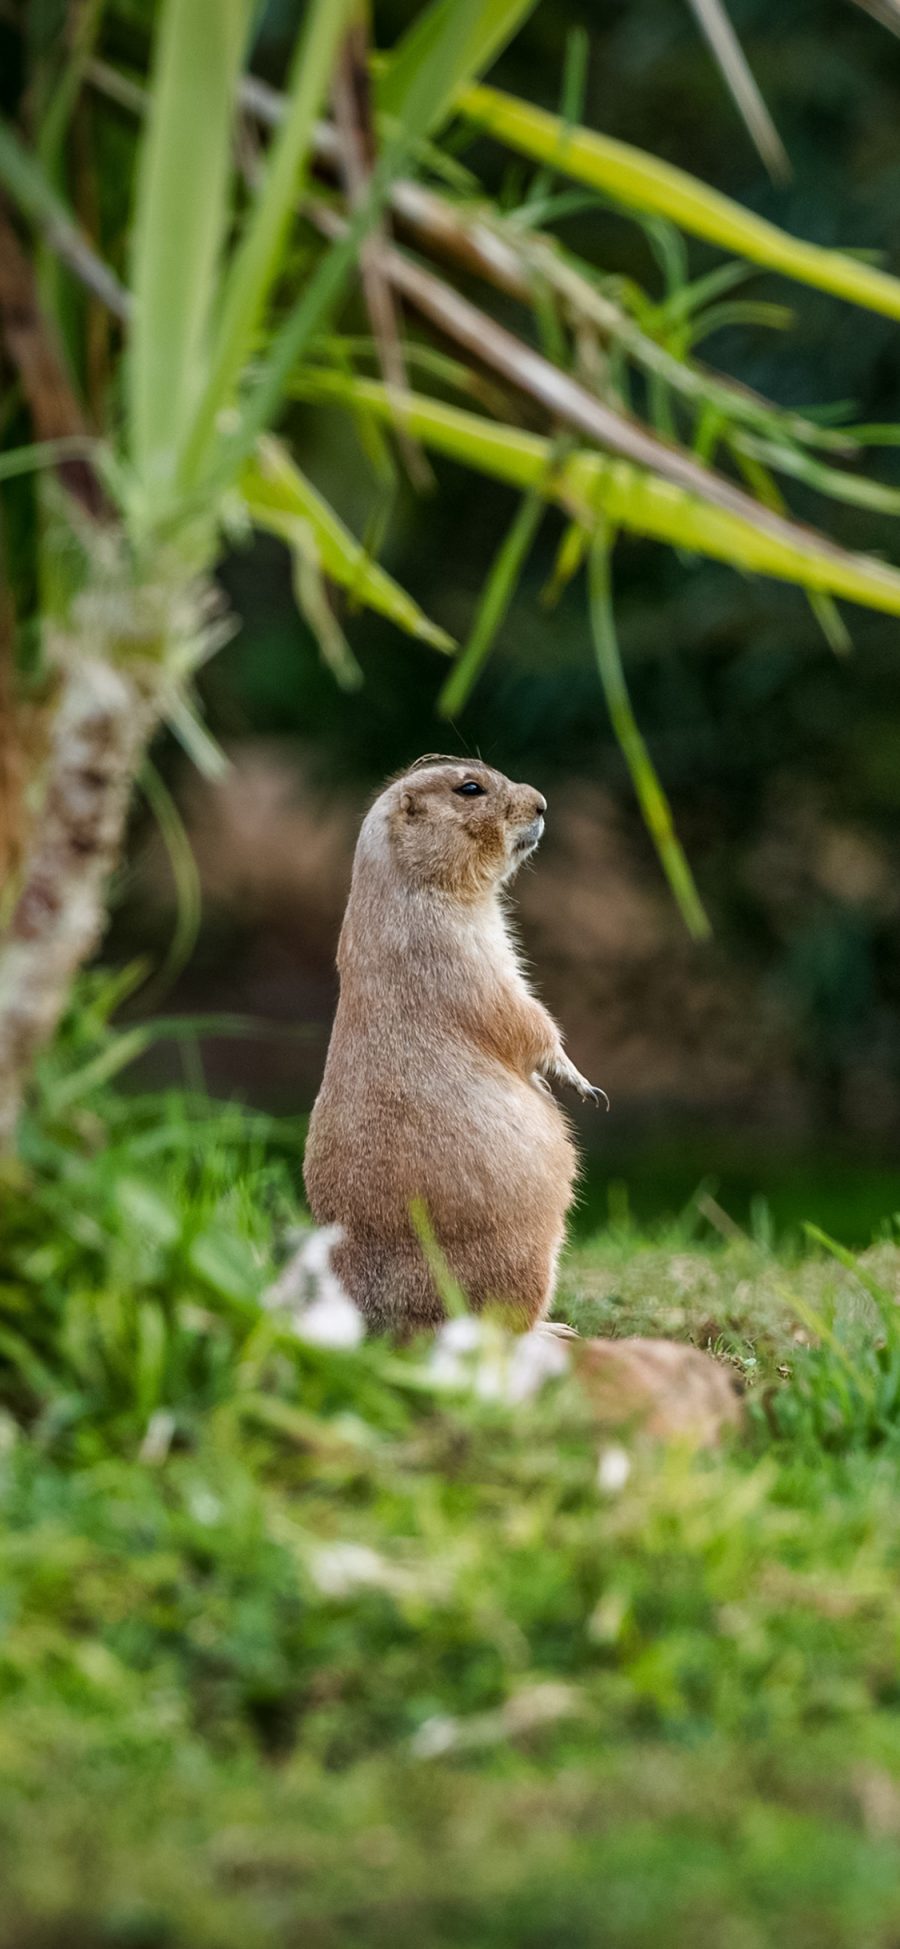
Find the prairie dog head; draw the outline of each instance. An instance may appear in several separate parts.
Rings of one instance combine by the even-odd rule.
[[[415,762],[404,775],[388,784],[372,811],[383,814],[391,855],[405,883],[445,890],[470,901],[508,880],[539,843],[544,827],[546,800],[534,787],[514,782],[482,762],[430,755]]]

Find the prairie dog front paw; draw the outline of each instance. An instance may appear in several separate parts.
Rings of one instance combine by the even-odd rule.
[[[580,1073],[563,1051],[554,1063],[554,1072],[559,1081],[569,1086],[584,1100],[599,1106],[601,1099],[609,1110],[609,1097],[601,1086],[594,1086]]]

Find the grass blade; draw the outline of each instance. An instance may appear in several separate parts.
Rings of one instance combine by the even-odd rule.
[[[559,114],[564,132],[581,120],[584,110],[590,49],[589,35],[585,27],[576,27],[569,30],[566,42]],[[536,173],[524,204],[517,213],[519,218],[524,217],[535,227],[546,222],[555,209],[556,214],[565,213],[568,199],[553,197],[554,171],[544,164]]]
[[[687,930],[696,941],[710,937],[711,929],[685,855],[675,831],[671,810],[634,715],[621,659],[612,605],[610,574],[611,536],[607,534],[596,537],[589,558],[590,615],[596,658],[613,729],[632,779],[644,819]]]
[[[363,672],[347,641],[340,623],[331,603],[328,589],[321,572],[321,566],[312,531],[299,522],[293,553],[293,584],[297,605],[317,643],[322,660],[330,670],[339,688],[348,691],[358,689],[363,683]]]
[[[814,1223],[805,1220],[803,1229],[807,1237],[819,1245],[833,1258],[854,1276],[872,1300],[880,1314],[896,1330],[897,1308],[893,1297],[868,1271],[861,1263],[857,1255],[841,1244]]]
[[[88,435],[74,435],[57,439],[27,444],[0,455],[0,483],[45,468],[55,468],[69,459],[96,460],[99,443]]]
[[[900,320],[900,280],[870,264],[794,237],[681,170],[636,147],[582,127],[566,131],[559,117],[492,88],[481,85],[465,88],[456,99],[456,110],[469,122],[508,147],[615,198],[620,203],[642,213],[664,217],[687,232],[797,281],[887,316]]]
[[[437,708],[440,715],[451,719],[463,709],[482,670],[507,612],[544,513],[545,503],[538,493],[529,493],[522,500],[512,523],[497,553],[486,580],[470,635],[438,697]]]

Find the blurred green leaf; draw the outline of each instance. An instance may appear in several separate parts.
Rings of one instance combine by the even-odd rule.
[[[452,637],[428,619],[413,599],[375,562],[292,460],[282,444],[269,438],[261,443],[257,454],[243,469],[240,486],[252,522],[277,536],[293,549],[303,546],[303,530],[312,534],[324,574],[348,591],[351,598],[381,613],[405,632],[446,653],[454,648]]]
[[[591,625],[598,668],[614,732],[630,773],[644,819],[687,930],[696,941],[710,937],[711,929],[690,868],[674,827],[671,809],[634,716],[621,658],[612,604],[610,570],[612,535],[600,533],[593,541],[588,563]]]
[[[218,1296],[224,1300],[246,1304],[258,1301],[260,1290],[260,1272],[247,1242],[238,1235],[223,1234],[220,1226],[203,1231],[195,1237],[188,1248],[187,1258],[192,1272]]]
[[[484,72],[533,10],[537,0],[433,0],[416,17],[377,74],[376,97],[379,110],[397,120],[406,119],[418,94],[424,64],[436,61],[443,78],[442,89],[430,108],[423,134],[434,128],[453,108],[458,90]]]
[[[501,143],[609,195],[628,208],[666,218],[685,231],[790,278],[892,318],[900,320],[900,279],[851,257],[795,238],[679,169],[631,145],[584,128],[567,129],[559,117],[495,89],[481,85],[467,88],[456,98],[456,110],[472,124]]]
[[[869,557],[849,553],[808,528],[785,521],[780,535],[728,510],[711,507],[669,481],[663,481],[625,461],[584,450],[569,455],[554,469],[552,443],[541,436],[497,423],[446,403],[413,394],[403,396],[402,409],[413,434],[432,450],[523,491],[534,490],[552,500],[589,530],[600,521],[729,563],[734,567],[824,591],[893,614],[900,614],[900,572]],[[294,383],[298,396],[321,400],[358,398],[389,422],[396,410],[392,395],[376,381],[343,379],[338,375],[308,372]]]
[[[250,0],[163,0],[157,27],[148,114],[139,156],[132,264],[135,311],[127,364],[130,455],[148,508],[163,505],[176,475],[182,444],[199,402],[205,378],[221,251],[230,214],[231,148],[236,87],[252,14]]]

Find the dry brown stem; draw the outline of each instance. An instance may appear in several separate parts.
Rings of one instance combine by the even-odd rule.
[[[338,138],[339,170],[350,211],[358,210],[366,201],[376,156],[376,145],[365,22],[360,18],[352,24],[345,38],[334,79],[333,98]],[[360,268],[363,291],[385,383],[403,393],[407,390],[405,359],[396,301],[381,261],[381,252],[388,238],[385,219],[377,219],[361,246]],[[396,438],[412,480],[422,489],[430,484],[432,475],[421,449],[399,419]]]
[[[88,438],[89,430],[70,383],[55,335],[39,304],[33,272],[14,227],[0,199],[0,327],[7,356],[21,384],[38,442]],[[60,462],[57,472],[65,487],[89,516],[99,517],[104,510],[104,497],[96,474],[86,459],[68,458]]]

